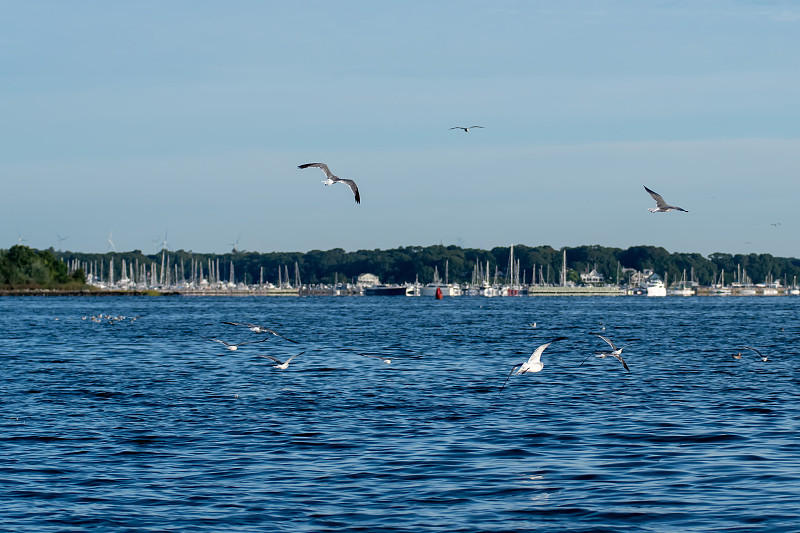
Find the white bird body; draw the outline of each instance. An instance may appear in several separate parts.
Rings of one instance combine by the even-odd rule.
[[[309,163],[307,164],[299,165],[298,168],[303,169],[312,167],[319,168],[325,173],[327,179],[321,182],[327,186],[337,183],[343,183],[349,187],[354,195],[356,203],[360,205],[360,196],[358,188],[356,184],[353,180],[340,178],[332,173],[329,168],[325,163]]]
[[[689,212],[688,211],[680,207],[675,206],[667,204],[664,200],[662,196],[648,188],[644,186],[645,189],[651,196],[656,202],[657,206],[656,208],[647,208],[651,213],[662,212],[668,212],[673,210],[685,212]]]

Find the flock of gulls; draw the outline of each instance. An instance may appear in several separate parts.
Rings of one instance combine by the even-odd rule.
[[[252,332],[258,334],[269,334],[295,344],[299,344],[298,342],[278,333],[272,329],[262,326],[250,323],[228,322],[223,320],[222,324],[247,327]],[[200,335],[200,337],[206,340],[222,344],[224,348],[229,351],[235,351],[241,346],[249,344],[256,344],[268,341],[272,337],[268,337],[258,340],[243,341],[235,343],[215,338],[208,337]],[[275,363],[273,367],[278,369],[285,370],[294,359],[305,353],[305,350],[294,355],[283,361],[272,355],[264,354],[255,354],[256,356],[271,360]],[[392,359],[382,356],[359,352],[350,350],[357,355],[365,357],[378,359],[387,364],[391,363]]]
[[[514,365],[500,388],[502,392],[512,375],[519,375],[529,373],[536,373],[543,370],[544,364],[541,359],[544,352],[551,344],[568,339],[564,336],[558,336],[536,348],[527,361]],[[607,349],[597,350],[588,356],[579,366],[583,366],[593,355],[598,359],[614,358],[621,364],[625,371],[630,372],[630,368],[622,356],[623,350],[638,339],[629,339],[627,343],[619,347],[608,337],[598,333],[590,332],[589,335],[594,335],[608,345]],[[295,344],[299,343],[280,334],[269,328],[249,323],[228,322],[226,321],[221,324],[246,327],[253,333],[262,334],[266,333]],[[200,336],[204,339],[222,344],[226,350],[236,351],[239,346],[261,343],[268,341],[270,337],[257,340],[245,341],[234,343],[215,338]],[[284,371],[294,359],[306,352],[302,351],[283,361],[273,355],[263,354],[255,354],[256,356],[268,359],[275,363],[273,367]],[[391,358],[369,353],[364,353],[353,350],[346,350],[360,356],[377,359],[387,364],[393,362]],[[767,361],[770,357],[750,345],[739,348],[755,351],[761,361]],[[733,355],[733,359],[742,359],[741,351]],[[529,325],[536,328],[535,322]],[[605,325],[601,328],[605,331]]]
[[[333,174],[326,163],[317,162],[303,164],[298,166],[299,169],[314,168],[320,168],[324,173],[327,178],[321,182],[325,185],[329,186],[337,183],[341,183],[347,185],[353,194],[357,204],[361,204],[361,198],[357,185],[354,180],[341,178]],[[645,186],[645,189],[656,202],[656,208],[647,208],[651,213],[662,212],[676,211],[689,212],[681,207],[671,205],[666,203],[661,195]],[[484,127],[476,124],[471,126],[455,126],[448,129],[453,130],[462,130],[466,133],[473,129]]]

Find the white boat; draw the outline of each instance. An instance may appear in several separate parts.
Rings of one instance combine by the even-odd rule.
[[[684,268],[682,281],[673,288],[668,290],[668,294],[678,296],[691,296],[695,294],[695,291],[689,286],[687,286],[686,275],[686,271]]]
[[[441,283],[438,272],[438,268],[435,268],[433,282],[426,285],[420,288],[419,295],[423,297],[435,297],[436,295],[437,289],[440,289],[443,297],[453,297],[462,295],[462,289],[457,285],[449,283],[449,261],[447,261],[445,266],[446,274],[445,283]]]
[[[646,292],[647,297],[665,297],[667,294],[666,288],[663,281],[659,279],[648,282],[645,286]]]
[[[732,294],[732,288],[724,286],[724,269],[722,269],[720,274],[719,283],[712,285],[711,289],[708,294],[715,295],[719,295],[723,296]]]

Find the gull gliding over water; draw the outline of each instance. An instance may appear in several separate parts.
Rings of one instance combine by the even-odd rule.
[[[541,371],[544,366],[540,359],[545,349],[551,344],[558,341],[568,339],[562,336],[553,339],[546,343],[539,346],[531,355],[527,362],[519,364],[513,366],[506,380],[501,388],[501,391],[512,374],[517,370],[516,374],[523,374],[529,372],[535,373]]]
[[[766,354],[762,354],[760,351],[755,348],[748,346],[743,346],[742,348],[751,350],[757,353],[761,360],[762,361],[768,361],[769,355]]]
[[[279,334],[273,330],[265,327],[253,324],[247,323],[240,323],[226,322],[222,321],[223,324],[238,326],[246,326],[251,331],[257,333],[268,333],[282,338],[290,342],[295,343],[299,343],[296,341],[294,341],[284,336]]]
[[[366,357],[374,358],[382,360],[385,364],[389,364],[393,361],[390,358],[384,357],[377,355],[368,354],[364,353],[356,352],[358,356],[359,355]]]
[[[328,186],[338,182],[345,184],[350,188],[354,195],[356,203],[360,205],[360,195],[356,184],[353,180],[340,178],[334,175],[325,163],[310,163],[306,164],[300,165],[297,168],[302,169],[313,167],[322,169],[327,178],[323,183]]]
[[[475,125],[467,127],[458,126],[449,128],[451,130],[456,129],[460,129],[464,131],[465,132],[469,132],[470,129],[477,128],[483,128],[483,126]]]
[[[611,348],[611,351],[597,351],[593,354],[599,358],[613,357],[621,362],[626,371],[631,372],[621,355],[623,349],[632,343],[629,343],[618,348],[614,345],[612,341],[605,336],[594,333],[589,333],[596,336],[608,343]],[[578,366],[582,366],[588,359],[588,356],[587,358]]]
[[[204,339],[220,343],[224,345],[226,349],[232,351],[236,351],[239,346],[252,343],[258,343],[267,341],[269,338],[264,339],[255,341],[247,341],[239,343],[233,344],[227,342],[222,340],[200,336]]]
[[[656,202],[657,206],[656,208],[647,208],[651,213],[662,212],[667,212],[673,210],[688,212],[688,211],[680,207],[670,205],[665,202],[662,196],[648,188],[644,186],[645,190],[649,193]]]
[[[272,360],[278,364],[272,366],[275,368],[282,369],[286,369],[292,360],[306,352],[301,352],[291,357],[284,362],[282,362],[274,356],[268,355],[256,354],[260,357],[267,358]]]

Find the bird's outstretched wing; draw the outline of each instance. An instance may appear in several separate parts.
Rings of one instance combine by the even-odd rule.
[[[596,336],[605,341],[612,349],[612,350],[616,350],[617,349],[611,340],[604,336],[596,333],[589,333]]]
[[[311,167],[314,167],[322,169],[326,176],[331,179],[335,178],[335,177],[330,170],[328,166],[324,163],[309,163],[307,164],[303,164],[298,166],[299,169],[303,169]]]
[[[475,128],[479,128],[483,129],[485,127],[477,125],[472,125],[474,126],[470,126],[469,129]]]
[[[201,338],[212,341],[220,343],[226,346],[230,346],[230,344],[222,340],[201,336]]]
[[[539,346],[536,349],[530,357],[527,363],[533,363],[539,361],[544,350],[551,344],[558,341],[568,339],[564,336],[555,338],[548,342]]]
[[[627,365],[621,356],[619,355],[612,354],[613,358],[614,357],[621,362],[623,366],[626,371],[630,372],[630,371]]]
[[[256,343],[260,343],[269,340],[269,338],[264,338],[264,339],[252,341],[246,341],[236,344],[236,346],[239,346],[247,344]]]
[[[264,332],[269,333],[275,336],[277,336],[286,340],[293,343],[298,343],[298,342],[288,338],[284,336],[269,328],[264,327],[253,324],[243,324],[250,328],[259,328],[262,333]]]
[[[360,196],[358,188],[356,184],[353,180],[347,179],[339,179],[338,181],[345,184],[349,186],[354,195],[356,204],[360,204]]]
[[[279,364],[283,364],[280,360],[273,356],[269,355],[257,354],[257,356],[270,359]]]
[[[743,346],[742,348],[751,350],[757,353],[762,360],[766,361],[768,357],[761,353],[760,351],[753,347],[747,346]]]
[[[291,362],[292,360],[300,355],[301,355],[306,352],[303,351],[289,358],[286,362],[287,364]]]
[[[662,208],[667,207],[669,207],[664,200],[662,196],[650,189],[645,186],[644,187],[645,189],[651,196],[656,202],[658,207]]]
[[[391,359],[382,356],[364,353],[358,352],[354,352],[358,355],[362,355],[361,356],[379,359],[386,363],[391,363]]]
[[[500,390],[502,391],[513,372],[522,366],[522,364],[518,364],[513,366],[502,386]]]

